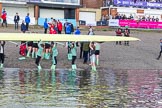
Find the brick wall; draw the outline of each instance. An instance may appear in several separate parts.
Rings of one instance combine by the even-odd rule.
[[[83,8],[98,8],[102,7],[103,3],[103,0],[81,0],[81,4],[83,5]]]

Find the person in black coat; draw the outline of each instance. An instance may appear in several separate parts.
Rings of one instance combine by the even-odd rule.
[[[64,31],[66,35],[66,28],[69,23],[68,23],[66,19],[64,25]]]
[[[20,18],[17,12],[16,15],[14,17],[15,26],[15,30],[18,29],[18,25]]]
[[[72,35],[74,31],[74,27],[72,23],[70,23],[71,27],[71,33]]]

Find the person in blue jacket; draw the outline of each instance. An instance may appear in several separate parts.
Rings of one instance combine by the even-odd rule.
[[[75,35],[80,35],[81,33],[80,28],[79,30],[79,25],[75,31]]]
[[[66,33],[64,34],[71,34],[71,25],[69,24],[67,24],[65,30],[66,28]]]
[[[47,20],[47,19],[46,17],[44,24],[44,33],[47,34],[48,25]]]
[[[26,29],[28,31],[30,20],[29,14],[28,12],[26,17],[25,17]]]

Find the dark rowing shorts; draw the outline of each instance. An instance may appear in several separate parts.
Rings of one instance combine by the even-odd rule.
[[[30,42],[27,42],[28,47],[32,47],[33,46],[33,42],[32,41],[28,41]]]
[[[95,55],[99,55],[100,53],[99,49],[98,51],[97,49],[95,52]]]
[[[33,43],[33,48],[38,48],[38,43]]]
[[[49,49],[51,47],[50,44],[46,43],[45,44],[45,49]]]

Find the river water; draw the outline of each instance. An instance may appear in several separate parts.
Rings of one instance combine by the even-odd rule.
[[[60,69],[55,71],[45,70],[39,72],[35,70],[30,70],[28,69],[24,70],[7,68],[0,72],[0,108],[162,108],[162,70],[120,70],[102,69],[97,72],[81,71],[73,71]]]

